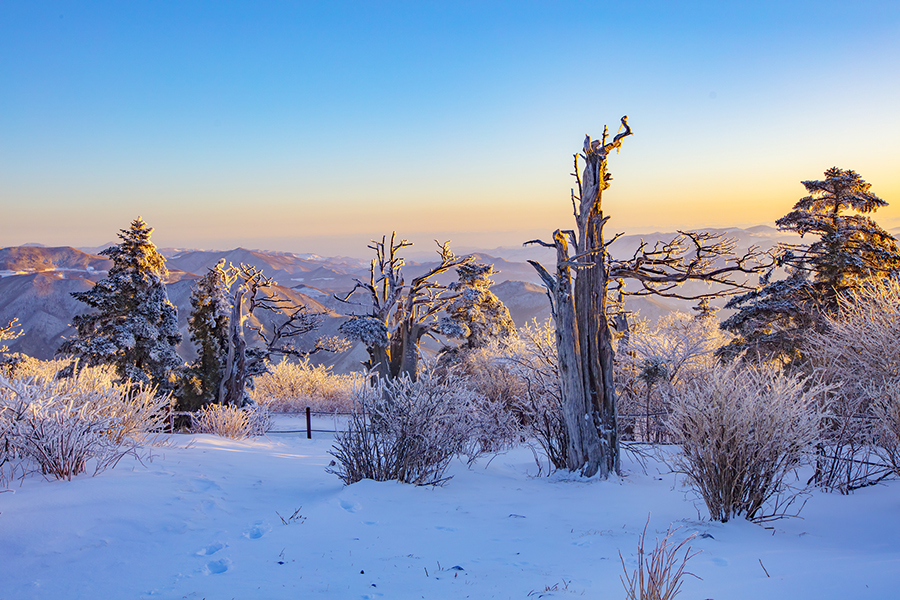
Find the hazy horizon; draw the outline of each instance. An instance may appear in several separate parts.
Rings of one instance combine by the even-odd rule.
[[[233,248],[237,246],[364,257],[368,240],[396,230],[423,251],[435,236],[461,247],[511,246],[571,225],[572,158],[586,133],[598,138],[607,124],[614,134],[626,113],[635,134],[608,163],[615,180],[603,198],[610,231],[631,233],[772,224],[806,194],[800,180],[819,179],[830,166],[856,170],[889,205],[874,216],[885,229],[900,226],[900,76],[900,5],[875,2],[763,2],[745,6],[657,1],[616,5],[584,2],[394,3],[189,4],[64,2],[0,4],[0,204],[0,247],[26,244],[94,246],[109,242],[139,214],[155,229],[154,242],[161,247]]]

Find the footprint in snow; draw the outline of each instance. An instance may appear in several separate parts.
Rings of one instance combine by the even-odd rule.
[[[271,530],[271,527],[261,521],[256,523],[249,529],[243,533],[243,536],[249,539],[259,539],[269,531]]]
[[[222,542],[217,541],[210,544],[196,553],[199,555],[204,556],[208,556],[213,554],[226,547],[226,545]]]
[[[191,479],[192,491],[197,492],[206,492],[212,490],[220,490],[221,488],[216,482],[204,477]]]
[[[360,510],[363,507],[358,503],[354,501],[342,500],[341,499],[340,504],[341,508],[350,513],[354,513]]]
[[[729,564],[727,560],[722,558],[717,557],[712,559],[712,563],[716,565],[717,566],[724,567],[729,565],[727,564]]]
[[[205,574],[221,574],[227,572],[233,563],[228,558],[224,558],[219,560],[209,562],[205,565],[204,570]]]

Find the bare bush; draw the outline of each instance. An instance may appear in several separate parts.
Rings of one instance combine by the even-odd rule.
[[[249,437],[265,435],[271,427],[271,421],[268,407],[252,404],[240,408],[232,405],[211,404],[191,413],[191,433],[211,434],[232,439],[243,439]]]
[[[826,414],[822,426],[822,439],[817,463],[816,482],[827,490],[845,493],[875,483],[896,472],[891,420],[896,386],[900,384],[900,346],[896,343],[900,336],[900,282],[891,279],[866,281],[859,289],[845,292],[838,299],[839,313],[826,319],[825,332],[811,332],[806,335],[804,346],[814,378],[832,387],[823,404]]]
[[[703,376],[697,376],[679,390],[678,395],[672,397],[672,428],[683,447],[683,453],[675,459],[674,469],[684,475],[703,499],[713,520],[725,522],[738,515],[757,521],[784,515],[785,510],[800,492],[787,484],[788,475],[805,460],[817,441],[820,414],[816,408],[815,396],[823,391],[816,386],[805,388],[803,379],[788,376],[773,368],[732,366],[715,366]],[[768,504],[770,512],[762,512]]]
[[[648,515],[648,520],[639,538],[636,569],[630,575],[620,550],[619,554],[624,574],[620,579],[625,589],[628,600],[670,600],[680,593],[684,577],[688,575],[699,578],[698,576],[685,570],[688,561],[698,555],[701,551],[691,552],[691,546],[685,547],[697,534],[692,534],[677,544],[672,538],[680,528],[669,527],[663,539],[656,538],[655,546],[648,556],[644,548],[650,519]],[[678,555],[684,548],[684,555],[679,559]]]
[[[61,359],[43,360],[20,354],[20,358],[16,363],[14,368],[9,370],[6,378],[11,381],[49,381],[59,378],[67,378],[74,375],[75,371],[84,380],[101,380],[113,383],[117,378],[113,367],[108,365],[101,365],[88,367],[78,364],[76,369],[71,358]],[[59,377],[62,371],[67,377]]]
[[[329,471],[349,484],[365,479],[380,481],[394,480],[415,485],[440,485],[448,479],[444,475],[453,457],[459,454],[473,455],[479,451],[479,435],[471,408],[478,398],[453,375],[440,377],[429,367],[414,381],[403,375],[388,381],[378,379],[375,385],[359,386],[347,431],[339,435],[331,453],[338,462]]]
[[[895,476],[900,476],[900,381],[894,380],[881,388],[882,395],[872,404],[872,411],[875,418],[874,444],[876,454],[888,465]]]
[[[269,372],[255,378],[253,391],[249,395],[258,404],[267,407],[270,411],[280,413],[302,413],[308,405],[314,412],[349,413],[352,407],[354,390],[359,382],[361,374],[339,375],[332,373],[330,368],[322,365],[312,365],[306,357],[299,361],[283,360],[269,368]]]
[[[31,461],[36,464],[44,475],[70,480],[72,476],[85,472],[89,461],[93,461],[94,475],[114,466],[126,454],[135,453],[151,433],[159,430],[164,422],[168,398],[155,397],[152,390],[133,384],[118,385],[101,377],[93,378],[80,376],[66,380],[24,380],[9,381],[0,377],[0,411],[3,423],[0,428],[5,431],[2,443],[7,454],[3,459]]]
[[[458,360],[451,370],[455,379],[476,393],[468,406],[476,442],[480,448],[479,453],[505,450],[521,442],[523,437],[523,428],[527,425],[526,406],[522,403],[525,396],[525,384],[509,360],[510,342],[504,340],[461,352],[457,356]]]
[[[552,469],[565,469],[568,461],[568,435],[562,411],[562,397],[559,378],[555,327],[549,319],[541,324],[533,321],[520,330],[518,342],[510,346],[506,359],[512,374],[522,382],[522,397],[520,404],[526,433],[535,439],[547,457]]]

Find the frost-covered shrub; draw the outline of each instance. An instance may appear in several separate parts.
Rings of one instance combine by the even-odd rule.
[[[447,480],[444,474],[453,457],[459,454],[473,455],[480,451],[478,425],[472,406],[478,402],[478,395],[468,389],[454,376],[440,377],[429,367],[414,381],[404,376],[387,381],[379,380],[376,385],[359,386],[347,431],[339,435],[331,452],[337,463],[330,471],[349,484],[365,479],[380,481],[394,480],[417,485],[439,485]]]
[[[615,359],[615,373],[620,434],[624,440],[660,443],[669,441],[672,436],[667,428],[669,408],[667,399],[678,387],[698,373],[708,370],[716,361],[714,352],[729,340],[729,336],[721,331],[717,320],[706,312],[696,315],[678,312],[661,317],[654,328],[644,321],[631,322],[628,336],[619,341]]]
[[[732,365],[714,367],[702,376],[697,376],[679,390],[679,394],[671,399],[672,411],[671,426],[683,448],[683,453],[674,459],[676,471],[683,473],[707,505],[712,520],[725,522],[737,516],[758,520],[780,515],[799,493],[788,485],[787,478],[811,453],[817,440],[820,415],[816,408],[815,397],[820,388],[805,389],[803,380],[785,375],[779,370],[753,367],[744,368]],[[762,512],[768,504],[770,513]]]
[[[811,332],[807,334],[804,347],[814,377],[831,387],[824,403],[826,414],[822,424],[822,440],[817,467],[817,483],[826,489],[845,493],[879,480],[891,472],[893,456],[891,429],[892,403],[900,377],[900,282],[888,279],[880,281],[871,280],[862,284],[857,290],[847,291],[838,298],[839,311],[835,316],[826,318],[825,332]]]
[[[149,434],[162,428],[168,399],[154,396],[153,391],[134,384],[117,385],[102,377],[93,378],[80,376],[65,380],[7,380],[0,377],[0,430],[5,431],[2,442],[7,459],[35,463],[44,475],[67,479],[86,471],[89,461],[93,461],[94,475],[114,466],[124,455],[135,452],[146,441]]]
[[[895,476],[900,476],[900,381],[895,380],[882,387],[882,395],[872,403],[872,411],[875,418],[875,429],[874,433],[875,451],[878,455],[891,469]]]
[[[336,375],[329,368],[322,365],[310,365],[308,358],[298,362],[284,360],[269,368],[269,372],[254,379],[254,390],[250,393],[252,400],[274,412],[290,413],[303,412],[308,405],[315,412],[331,412],[350,413],[354,391],[358,385],[362,376],[358,374]]]
[[[29,356],[23,355],[22,360],[17,363],[14,370],[10,372],[7,378],[11,380],[54,380],[60,371],[71,365],[71,361],[67,359],[45,360],[40,360]],[[81,371],[90,370],[111,371],[112,367],[90,367]]]
[[[517,408],[521,411],[523,429],[527,436],[537,441],[553,468],[559,469],[566,468],[567,462],[568,435],[563,416],[554,325],[550,319],[541,324],[534,321],[520,330],[518,340],[509,346],[504,360],[511,374],[521,382],[521,397]]]
[[[265,435],[269,428],[268,412],[266,408],[258,405],[250,405],[243,407],[228,405],[210,404],[191,414],[190,433],[210,434],[233,439],[242,439],[253,436]]]
[[[513,364],[508,360],[513,343],[505,341],[490,343],[483,347],[465,350],[456,355],[457,362],[450,369],[454,377],[476,394],[469,407],[482,451],[495,452],[509,448],[522,440],[522,433],[527,421],[527,409],[523,404],[525,396],[525,383],[517,373]]]
[[[271,427],[271,421],[268,408],[254,403],[240,408],[229,405],[210,404],[191,414],[191,433],[211,434],[232,439],[242,439],[248,437],[265,435]]]

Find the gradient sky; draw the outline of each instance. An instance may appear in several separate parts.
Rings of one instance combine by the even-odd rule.
[[[611,230],[628,232],[768,224],[786,213],[805,192],[799,180],[818,179],[831,166],[857,170],[890,205],[875,216],[887,228],[900,226],[900,2],[548,2],[29,2],[0,0],[0,246],[28,244],[91,246],[109,242],[139,214],[153,227],[156,245],[224,249],[239,246],[328,254],[366,255],[366,240],[394,230],[420,243],[438,237],[466,246],[513,245],[571,224],[571,162],[586,133],[596,137],[627,113],[635,133],[609,162],[615,181],[603,199]]]

